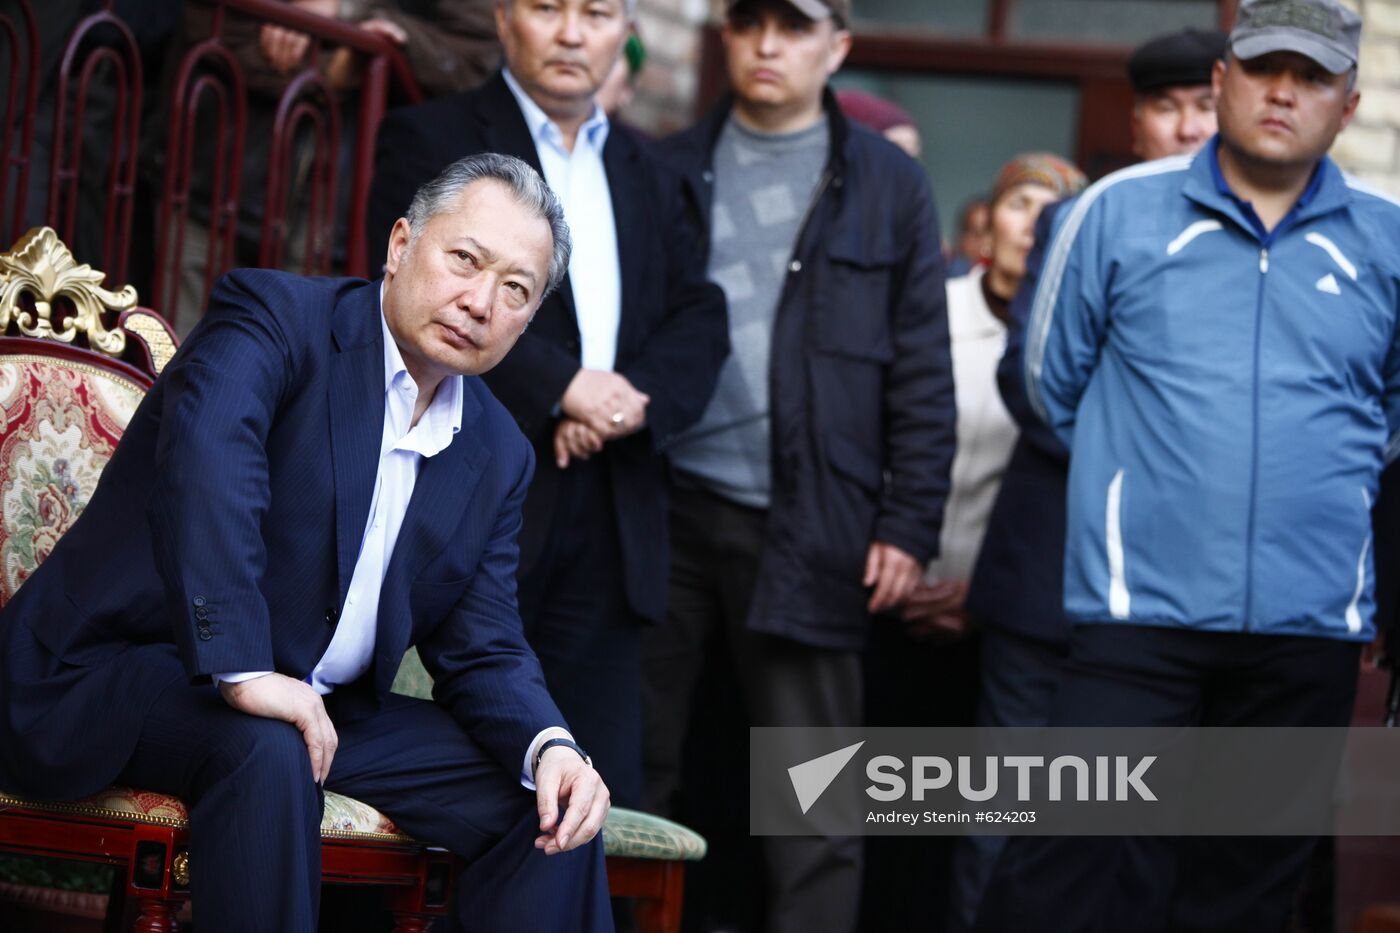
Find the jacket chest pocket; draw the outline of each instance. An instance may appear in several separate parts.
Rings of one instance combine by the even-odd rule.
[[[443,620],[454,607],[466,591],[471,581],[470,576],[459,580],[440,582],[415,582],[410,587],[410,607],[415,624],[435,624]]]
[[[890,321],[890,302],[896,258],[892,249],[882,249],[877,245],[834,242],[827,248],[825,268],[815,278],[813,338],[819,351],[884,364],[893,361],[894,351]]]

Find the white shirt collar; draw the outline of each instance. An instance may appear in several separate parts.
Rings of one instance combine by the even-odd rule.
[[[563,132],[523,89],[508,68],[504,66],[502,73],[505,81],[521,110],[532,138],[537,147],[547,145],[568,155],[563,146]],[[600,155],[609,135],[610,125],[606,114],[595,102],[591,116],[580,126],[575,142],[582,141]]]
[[[391,426],[396,447],[414,451],[425,457],[430,457],[444,450],[461,428],[464,386],[462,374],[446,377],[439,385],[433,399],[416,426],[410,426],[418,389],[404,362],[400,351],[389,329],[383,310],[384,281],[380,281],[381,323],[384,351],[385,426]]]
[[[950,285],[954,282],[961,282],[958,286],[967,290],[967,301],[949,301],[947,315],[951,340],[967,340],[1005,336],[1008,325],[993,314],[983,292],[983,283],[987,270],[987,266],[979,265],[962,277],[950,280]]]

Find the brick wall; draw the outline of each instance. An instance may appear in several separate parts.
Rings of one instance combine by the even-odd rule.
[[[691,123],[698,86],[701,26],[710,15],[710,0],[638,0],[638,27],[648,53],[647,62],[638,80],[637,92],[626,113],[627,122],[656,134],[662,134],[683,128]]]
[[[1363,23],[1359,78],[1362,100],[1356,117],[1350,127],[1339,136],[1331,154],[1343,168],[1379,188],[1400,197],[1400,0],[1343,0],[1361,14]]]

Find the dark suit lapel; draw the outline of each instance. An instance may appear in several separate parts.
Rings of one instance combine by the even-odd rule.
[[[484,85],[474,99],[475,121],[487,146],[485,151],[499,152],[523,159],[542,176],[543,172],[537,150],[524,117],[502,74],[498,73]]]
[[[644,248],[643,238],[648,227],[642,214],[644,196],[639,184],[640,175],[639,154],[629,140],[622,136],[625,131],[613,126],[604,148],[604,166],[612,199],[621,281],[621,302],[617,352],[618,365],[623,364],[639,333],[641,311],[631,305],[640,293]]]
[[[331,437],[331,452],[335,482],[337,559],[340,606],[346,597],[361,544],[372,497],[383,430],[384,408],[384,374],[382,336],[378,295],[379,283],[371,283],[348,294],[337,307],[332,327],[335,349],[330,359],[329,402]]]
[[[481,406],[470,385],[464,387],[461,429],[447,448],[433,456],[423,459],[384,580],[378,608],[377,651],[377,677],[392,680],[402,653],[407,649],[411,635],[408,616],[408,590],[428,562],[444,550],[459,525],[491,456],[488,441],[479,429]]]
[[[542,166],[532,135],[518,104],[502,74],[498,72],[476,95],[475,117],[488,151],[503,153],[523,159],[543,178]],[[576,322],[576,310],[570,281],[567,274],[555,293],[566,309],[570,319]]]

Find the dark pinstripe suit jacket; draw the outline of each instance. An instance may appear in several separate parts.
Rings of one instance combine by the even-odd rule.
[[[382,432],[384,380],[378,285],[357,280],[312,280],[264,270],[239,270],[224,278],[214,292],[211,309],[140,406],[83,514],[48,559],[0,613],[0,788],[59,797],[92,792],[116,776],[130,755],[146,711],[168,685],[233,670],[273,670],[302,679],[329,645],[356,560],[371,500]],[[382,588],[374,664],[352,691],[373,701],[388,691],[405,648],[414,643],[437,683],[435,695],[487,751],[514,774],[531,739],[543,728],[564,723],[545,688],[537,660],[522,637],[515,599],[516,538],[534,459],[514,420],[475,377],[467,377],[461,430],[447,449],[424,461]]]

